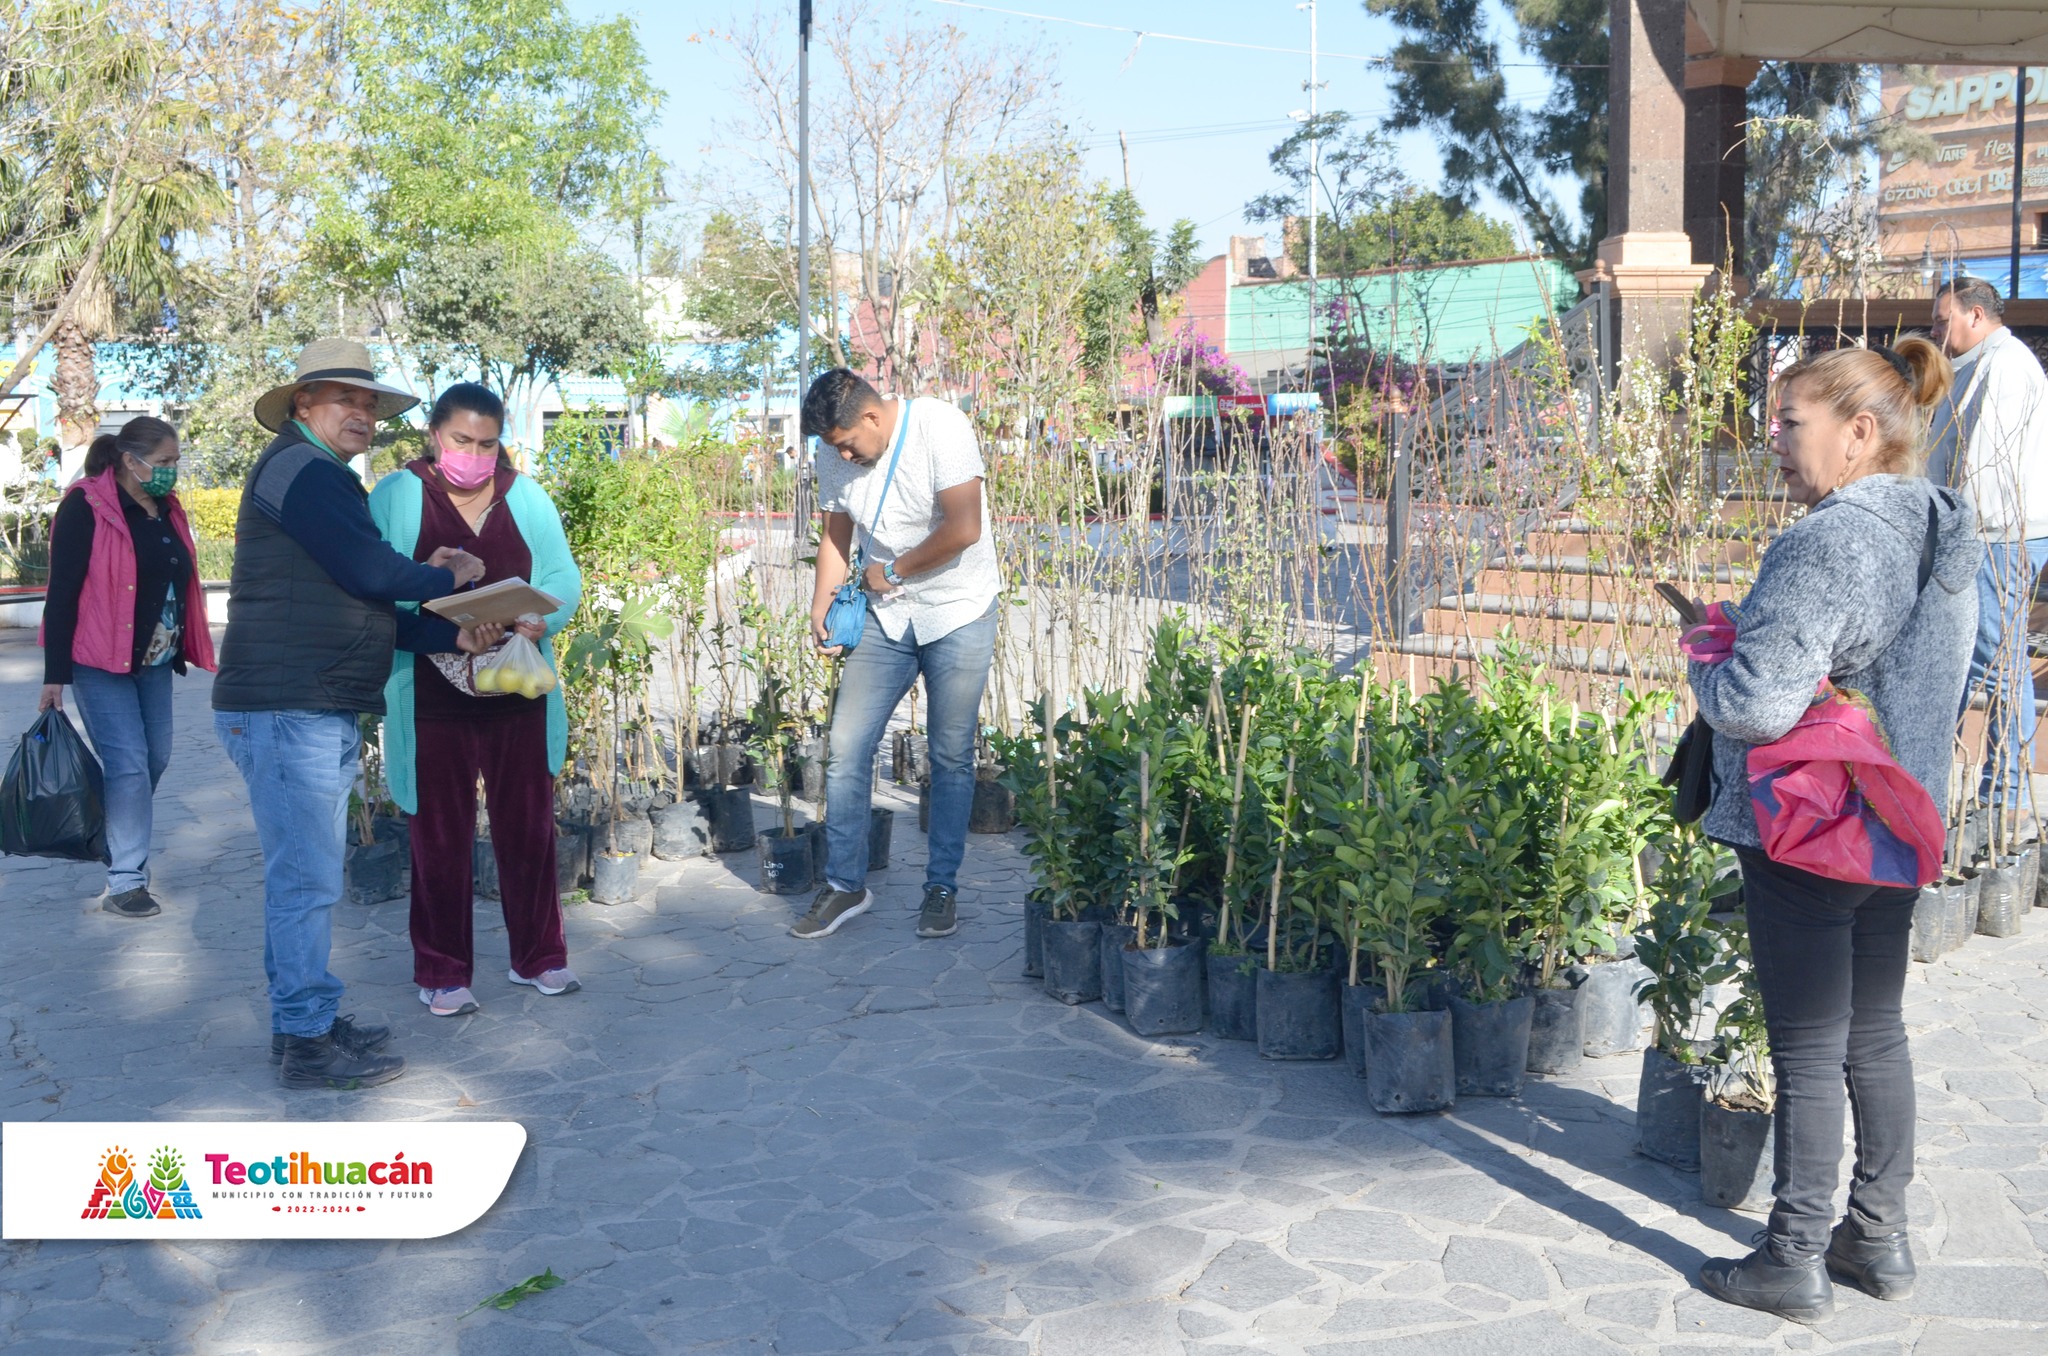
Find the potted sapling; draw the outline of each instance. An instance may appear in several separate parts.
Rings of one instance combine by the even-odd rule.
[[[1121,950],[1126,1018],[1135,1032],[1148,1036],[1199,1031],[1203,1022],[1202,947],[1198,940],[1173,941],[1170,928],[1178,919],[1175,889],[1180,868],[1187,857],[1185,811],[1181,816],[1179,841],[1168,840],[1163,786],[1166,779],[1167,741],[1161,736],[1139,752],[1134,879],[1130,899],[1135,920],[1135,937]]]
[[[1250,915],[1251,893],[1257,879],[1255,855],[1247,841],[1257,826],[1257,820],[1247,823],[1247,772],[1252,756],[1251,737],[1258,706],[1248,702],[1239,713],[1234,758],[1219,756],[1217,767],[1228,775],[1228,813],[1223,864],[1221,868],[1217,934],[1204,958],[1210,1032],[1225,1039],[1256,1040],[1256,980],[1243,921]],[[1255,778],[1249,792],[1256,796],[1259,786]]]
[[[346,893],[352,903],[369,904],[396,898],[405,893],[409,859],[409,825],[388,798],[382,773],[380,717],[362,715],[359,719],[363,755],[348,806],[352,839],[345,857]]]
[[[734,635],[740,628],[722,618],[712,625],[718,697],[718,721],[700,762],[700,798],[706,823],[710,849],[714,854],[740,851],[754,846],[757,840],[751,788],[756,772],[750,724],[737,716],[736,680],[743,657]]]
[[[1257,1027],[1263,1059],[1334,1059],[1343,1052],[1343,1013],[1337,997],[1339,978],[1323,945],[1323,925],[1331,918],[1335,887],[1313,847],[1313,820],[1340,812],[1351,772],[1330,758],[1321,729],[1312,725],[1307,738],[1297,735],[1287,753],[1274,828],[1274,864],[1266,902],[1266,963],[1257,975]]]
[[[1053,700],[1044,694],[1033,713],[1036,737],[1029,730],[1014,737],[1004,751],[1005,775],[1013,793],[1023,837],[1022,851],[1034,864],[1037,883],[1029,890],[1024,908],[1024,977],[1043,979],[1044,931],[1054,899],[1070,891],[1067,881],[1070,842],[1059,802],[1056,759],[1057,734],[1052,725]]]
[[[775,771],[779,813],[777,824],[757,836],[760,888],[765,893],[787,895],[806,894],[812,887],[814,840],[809,832],[798,830],[793,807],[796,790],[795,764],[800,732],[799,718],[788,708],[788,691],[780,665],[765,653],[758,669],[759,687],[753,722],[758,733],[755,752],[761,765]]]
[[[1100,730],[1083,720],[1071,722],[1063,717],[1056,723],[1047,761],[1052,842],[1041,843],[1042,880],[1047,883],[1049,911],[1042,938],[1043,986],[1049,995],[1070,1006],[1102,997],[1101,922],[1094,909],[1094,892],[1112,877],[1113,773],[1105,777],[1105,757]],[[1057,862],[1057,872],[1044,872],[1043,865]]]
[[[1740,887],[1740,878],[1725,869],[1725,852],[1690,826],[1673,835],[1652,885],[1650,914],[1636,934],[1636,954],[1648,972],[1637,993],[1654,1011],[1654,1038],[1644,1053],[1636,1113],[1638,1149],[1647,1156],[1690,1172],[1699,1170],[1701,1109],[1704,1057],[1712,1048],[1695,1036],[1703,1015],[1705,990],[1734,976],[1736,968],[1726,935],[1708,920],[1716,902]]]
[[[1367,1097],[1374,1109],[1385,1114],[1448,1109],[1456,1099],[1450,1013],[1418,1006],[1422,978],[1434,961],[1433,930],[1446,907],[1441,869],[1447,844],[1457,829],[1450,802],[1423,785],[1420,764],[1397,747],[1376,758],[1371,795],[1360,805],[1351,841],[1332,849],[1348,873],[1338,886],[1352,912],[1362,947],[1372,956],[1382,992],[1378,1004],[1365,1015]]]
[[[1457,825],[1453,912],[1455,931],[1450,944],[1450,963],[1463,991],[1449,996],[1453,1030],[1456,1089],[1460,1096],[1518,1096],[1526,1074],[1535,999],[1521,990],[1527,875],[1523,857],[1528,840],[1521,797],[1492,789],[1482,794],[1463,794],[1456,783],[1446,783],[1441,794]]]
[[[1775,1085],[1756,974],[1746,955],[1746,929],[1738,925],[1727,931],[1739,959],[1737,998],[1716,1015],[1717,1061],[1709,1067],[1701,1108],[1700,1161],[1702,1200],[1710,1206],[1766,1214],[1773,1206]]]
[[[1532,789],[1535,802],[1529,819],[1537,839],[1529,927],[1532,944],[1535,1011],[1528,1068],[1532,1071],[1557,1075],[1574,1072],[1584,1057],[1586,1005],[1573,976],[1589,974],[1576,963],[1616,951],[1615,926],[1635,908],[1644,819],[1662,803],[1655,787],[1643,785],[1639,760],[1618,740],[1612,723],[1585,732],[1569,726],[1564,740],[1552,739],[1547,710],[1542,721],[1545,772]],[[1622,1008],[1623,1021],[1635,1027],[1632,996]]]
[[[625,692],[624,683],[628,676],[638,677],[646,666],[653,638],[667,636],[673,628],[669,619],[654,612],[654,598],[628,596],[595,627],[576,635],[561,663],[564,682],[589,676],[608,681],[610,740],[604,755],[610,767],[608,785],[601,788],[603,850],[592,852],[590,899],[601,904],[627,903],[636,893],[639,855],[621,848],[617,825],[625,810],[621,787]]]
[[[1324,852],[1316,868],[1327,877],[1326,887],[1333,902],[1331,919],[1341,950],[1339,961],[1343,979],[1340,996],[1341,1037],[1345,1056],[1353,1072],[1361,1078],[1366,1074],[1365,1016],[1379,993],[1371,978],[1357,904],[1364,890],[1355,866],[1333,851],[1340,847],[1348,848],[1372,797],[1371,746],[1367,736],[1367,720],[1374,690],[1366,673],[1361,672],[1352,715],[1349,770],[1357,785],[1347,797],[1335,787],[1325,788],[1320,824],[1311,830],[1311,838]]]

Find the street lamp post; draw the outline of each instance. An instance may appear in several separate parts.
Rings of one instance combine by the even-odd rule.
[[[798,258],[797,299],[798,321],[796,364],[797,415],[795,491],[792,520],[792,558],[800,557],[808,538],[812,515],[812,500],[810,442],[801,427],[801,404],[809,380],[810,272],[809,237],[810,179],[808,47],[813,14],[812,0],[799,0],[798,109],[798,141],[797,242]]]

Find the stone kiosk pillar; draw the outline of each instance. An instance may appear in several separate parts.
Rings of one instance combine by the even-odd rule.
[[[1609,100],[1610,138],[1608,182],[1609,235],[1598,244],[1594,267],[1579,275],[1583,284],[1602,288],[1608,301],[1607,332],[1614,337],[1606,361],[1641,356],[1663,367],[1681,338],[1689,302],[1714,265],[1695,262],[1694,246],[1685,229],[1686,132],[1685,63],[1687,0],[1610,0],[1611,56]]]
[[[1747,89],[1762,64],[1752,59],[1696,55],[1685,64],[1686,147],[1683,222],[1691,243],[1693,263],[1719,267],[1732,258],[1734,274],[1745,275],[1746,153]],[[1711,48],[1706,35],[1689,22],[1690,46]]]

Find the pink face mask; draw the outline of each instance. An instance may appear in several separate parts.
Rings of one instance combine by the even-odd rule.
[[[496,454],[456,450],[443,445],[439,450],[438,463],[441,474],[450,484],[463,489],[473,489],[486,483],[494,475],[497,465]]]

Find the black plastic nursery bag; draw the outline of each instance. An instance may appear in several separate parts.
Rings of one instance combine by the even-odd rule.
[[[106,863],[109,859],[106,843],[102,768],[63,711],[54,708],[43,713],[22,737],[0,784],[0,853]]]

